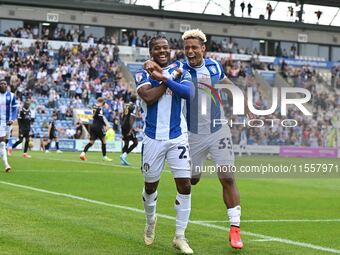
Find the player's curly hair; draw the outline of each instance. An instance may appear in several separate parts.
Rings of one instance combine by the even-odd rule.
[[[185,32],[184,33],[182,36],[182,40],[184,41],[188,39],[199,39],[202,43],[206,43],[207,42],[206,35],[199,29],[191,29],[193,30],[189,30]]]
[[[154,36],[150,39],[149,44],[149,51],[151,51],[154,45],[157,40],[163,39],[167,41],[168,41],[168,40],[165,35],[161,34]]]

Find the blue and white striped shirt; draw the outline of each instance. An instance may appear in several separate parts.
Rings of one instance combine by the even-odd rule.
[[[0,126],[6,126],[8,121],[13,121],[17,119],[17,115],[18,107],[17,101],[15,95],[11,92],[8,91],[4,93],[5,94],[0,93]]]
[[[183,107],[186,101],[174,93],[168,88],[161,98],[158,101],[151,105],[147,105],[142,99],[141,104],[143,112],[144,124],[144,133],[150,138],[158,140],[167,140],[176,138],[185,133],[187,133],[187,124],[183,112]],[[145,70],[140,70],[135,75],[135,79],[137,90],[146,85],[150,85],[154,87],[160,86],[160,82],[156,80],[153,80]],[[170,77],[174,71],[183,66],[183,64],[177,61],[162,70],[168,71]],[[173,80],[179,83],[191,82],[191,78],[188,72],[184,71],[181,77]]]
[[[221,80],[225,78],[225,74],[223,68],[220,63],[215,60],[206,57],[200,67],[192,67],[187,63],[183,64],[183,69],[188,71],[192,75],[192,80],[195,86],[195,97],[192,101],[187,100],[187,114],[186,114],[189,131],[196,134],[210,134],[219,130],[223,126],[219,124],[214,125],[214,119],[225,119],[223,107],[220,100],[219,93],[215,87]]]

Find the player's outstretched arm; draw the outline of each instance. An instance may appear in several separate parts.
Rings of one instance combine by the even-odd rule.
[[[158,101],[158,99],[162,97],[162,96],[165,92],[167,88],[164,84],[162,84],[156,87],[152,87],[151,85],[145,85],[139,88],[138,88],[137,92],[140,97],[144,100],[147,105],[151,105]]]
[[[192,99],[194,96],[194,86],[192,82],[188,81],[183,81],[180,83],[177,82],[171,79],[167,79],[165,83],[166,86],[170,88],[173,92],[182,98],[187,99]]]
[[[183,80],[179,83],[173,80],[174,77],[164,75],[164,72],[160,72],[156,70],[154,70],[151,75],[152,78],[156,80],[162,81],[163,83],[164,84],[176,94],[182,98],[187,99],[193,98],[194,94],[194,86],[192,82],[188,80]],[[181,75],[181,71],[177,71],[180,72],[177,74]]]

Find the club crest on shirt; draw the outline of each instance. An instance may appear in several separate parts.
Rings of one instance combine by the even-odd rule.
[[[217,70],[215,66],[212,66],[209,68],[212,73],[215,74],[217,73]]]
[[[136,73],[135,78],[137,82],[140,82],[143,78],[143,74],[141,73]]]
[[[170,68],[168,69],[173,68],[177,67],[177,66],[176,62],[171,64],[166,68]]]

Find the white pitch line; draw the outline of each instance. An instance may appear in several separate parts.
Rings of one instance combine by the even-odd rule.
[[[29,173],[96,173],[101,174],[105,173],[114,174],[133,174],[133,172],[128,172],[122,171],[118,172],[110,170],[19,170],[15,169],[15,172],[26,173],[26,172]]]
[[[264,242],[277,241],[274,239],[258,239],[254,240],[251,240],[251,242]]]
[[[57,161],[61,161],[77,163],[82,164],[88,164],[99,165],[110,166],[124,168],[129,168],[140,169],[140,167],[132,166],[131,165],[125,166],[117,164],[112,164],[97,162],[88,161],[75,160],[71,160],[63,158],[51,158],[37,157],[40,159],[52,160]]]
[[[242,223],[268,223],[293,222],[291,223],[298,222],[296,223],[303,222],[340,222],[340,219],[274,219],[272,220],[241,220]],[[195,220],[194,222],[205,223],[225,223],[228,221],[224,220],[208,221]]]
[[[139,213],[144,214],[144,210],[142,210],[137,208],[108,203],[90,199],[77,196],[69,194],[56,192],[24,185],[17,184],[8,182],[0,181],[0,183],[6,185],[15,187],[25,189],[57,196],[69,198],[86,202],[99,205],[130,211]],[[270,239],[273,241],[296,246],[312,249],[314,250],[323,251],[336,254],[340,254],[340,250],[335,249],[302,242],[279,238],[260,234],[250,232],[246,231],[242,231],[242,235],[254,237],[261,239]],[[195,225],[202,226],[210,228],[217,229],[224,231],[229,231],[229,229],[225,227],[214,225],[209,223],[190,221],[190,223]],[[171,220],[175,220],[175,217],[164,214],[157,214],[158,218],[163,218]]]
[[[127,169],[127,170],[132,168],[133,169],[139,169],[140,171],[140,165],[139,167],[130,165],[126,166],[124,165],[114,164],[100,163],[102,162],[89,161],[71,160],[63,158],[49,158],[39,157],[39,159],[44,159],[48,160],[61,161],[69,162],[83,164],[87,164],[100,165],[116,167],[123,168]],[[172,173],[170,172],[172,171],[164,169],[162,172]]]

